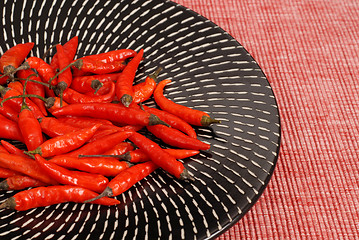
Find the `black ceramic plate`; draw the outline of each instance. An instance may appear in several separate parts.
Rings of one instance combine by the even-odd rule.
[[[145,59],[140,67],[135,81],[141,81],[159,66],[164,67],[159,79],[171,78],[174,82],[165,89],[166,96],[178,103],[205,111],[223,123],[207,128],[196,128],[199,138],[211,145],[211,149],[183,161],[195,178],[193,183],[178,181],[159,169],[117,198],[122,202],[119,206],[108,207],[86,204],[67,203],[21,212],[0,209],[0,239],[134,239],[210,239],[218,236],[240,219],[260,196],[267,184],[275,167],[280,143],[280,126],[278,110],[272,90],[265,76],[255,61],[242,46],[227,33],[210,21],[192,11],[172,2],[163,0],[81,1],[55,0],[51,1],[8,1],[1,6],[0,39],[1,53],[15,44],[32,41],[36,43],[31,55],[42,56],[46,49],[56,43],[64,43],[76,34],[80,40],[78,56],[98,53],[121,48],[145,49]],[[16,192],[0,193],[1,202]]]

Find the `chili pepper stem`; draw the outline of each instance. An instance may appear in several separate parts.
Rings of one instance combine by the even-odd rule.
[[[52,49],[56,47],[57,44],[50,46],[45,52],[42,57],[43,60],[45,60],[45,59],[49,54]]]
[[[125,107],[129,107],[129,106],[132,102],[133,99],[131,95],[127,94],[125,94],[121,97],[121,101],[122,103]]]
[[[10,78],[14,78],[14,75],[17,71],[22,70],[26,70],[30,68],[30,65],[26,62],[17,68],[15,68],[12,66],[11,65],[4,67],[4,73],[1,77],[0,75],[0,79],[6,76],[9,76]]]
[[[193,181],[195,180],[193,176],[190,175],[189,171],[185,168],[184,168],[182,173],[180,174],[180,178],[178,179],[183,180],[194,182]]]
[[[0,209],[5,209],[3,208],[10,209],[15,209],[16,205],[16,202],[14,197],[11,197],[7,199],[1,204],[0,205]]]
[[[201,122],[202,126],[206,126],[204,127],[211,125],[213,123],[221,123],[221,121],[216,119],[214,119],[204,115],[201,120]]]
[[[155,71],[154,73],[153,71],[153,73],[149,75],[149,77],[156,80],[159,74],[163,69],[162,67],[158,67]]]
[[[91,89],[92,87],[95,91],[94,93],[95,95],[98,91],[103,85],[104,84],[97,79],[96,79],[92,81],[91,82]]]
[[[153,114],[151,114],[149,118],[149,126],[154,125],[160,124],[164,125],[168,127],[172,127],[171,126],[162,120],[157,116]]]
[[[41,154],[41,151],[39,151],[35,149],[36,150],[30,151],[24,151],[23,153],[30,157],[30,158],[35,159],[35,156],[33,155],[37,154]]]
[[[38,98],[45,102],[46,104],[47,100],[47,99],[38,95],[32,94],[23,94],[25,95],[20,95],[9,97],[5,99],[2,100],[0,104],[0,106],[3,106],[3,103],[9,100],[17,98],[21,98],[32,97]],[[0,91],[1,93],[1,89],[0,87]]]
[[[0,182],[0,190],[8,190],[9,186],[6,180],[4,180]]]
[[[55,79],[62,73],[67,69],[70,67],[75,66],[77,69],[79,65],[82,65],[82,60],[76,60],[65,67],[60,71],[56,73],[57,74],[50,78],[50,79],[48,83],[51,84],[51,82]]]
[[[110,187],[106,187],[104,191],[100,194],[94,198],[84,201],[84,203],[88,203],[99,199],[103,197],[111,197],[113,196],[113,192],[111,188]]]

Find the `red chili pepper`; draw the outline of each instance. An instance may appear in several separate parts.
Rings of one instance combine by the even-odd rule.
[[[12,121],[1,115],[0,116],[0,123],[1,121],[0,128],[0,138],[2,138],[12,140],[17,140],[23,142],[24,142],[24,140],[17,122]]]
[[[8,142],[3,140],[1,140],[1,142],[2,146],[6,149],[8,153],[24,157],[28,158],[29,157],[25,154],[24,154],[23,150],[20,149]]]
[[[36,153],[35,158],[36,162],[38,163],[43,170],[61,184],[78,186],[83,187],[96,192],[102,192],[106,187],[109,182],[107,178],[102,175],[78,171],[72,171],[62,167],[52,162],[46,160],[42,157]]]
[[[1,144],[0,147],[0,152],[9,153],[7,149],[2,145],[4,144]],[[2,140],[0,141],[4,141],[4,142],[6,141]]]
[[[64,91],[71,85],[72,79],[72,75],[71,70],[70,68],[66,68],[72,61],[72,59],[69,59],[62,46],[63,45],[57,44],[56,47],[57,51],[59,71],[64,70],[58,75],[56,91],[54,92],[58,91],[59,95],[61,95],[63,91]]]
[[[157,125],[155,126],[147,126],[147,129],[158,138],[162,140],[165,143],[172,146],[185,149],[200,150],[208,150],[210,147],[210,145],[201,141],[198,139],[190,137],[182,132],[176,129],[172,128],[162,125]]]
[[[85,76],[81,76],[75,77],[72,79],[72,83],[70,87],[76,91],[81,93],[92,92],[98,90],[102,85],[102,84],[110,82],[115,82],[121,73],[111,73],[109,74],[95,75]]]
[[[49,161],[54,163],[65,168],[81,170],[82,171],[95,174],[99,174],[105,176],[115,176],[125,169],[131,166],[129,163],[124,161],[120,161],[116,158],[104,157],[86,157],[82,158],[63,156],[64,157],[51,159]]]
[[[14,46],[9,49],[1,56],[0,61],[0,71],[5,74],[9,73],[13,71],[20,66],[20,65],[25,59],[32,49],[35,43],[31,42],[30,42],[22,44],[18,44]]]
[[[55,86],[57,85],[57,79],[55,76],[56,74],[52,67],[47,63],[45,61],[38,57],[32,56],[34,57],[29,57],[26,61],[26,62],[29,66],[31,68],[35,69],[40,76],[43,82],[48,83],[50,83]]]
[[[61,104],[61,99],[58,97],[51,97],[52,101],[45,105],[48,111],[51,113],[57,109],[61,108],[68,105],[69,104],[64,101],[62,101],[62,107]]]
[[[133,94],[134,96],[133,87],[133,83],[137,69],[143,57],[144,52],[142,48],[137,55],[129,62],[119,77],[116,82],[116,94],[117,98],[121,101],[124,106],[127,107],[130,105],[133,100]]]
[[[63,107],[52,112],[53,115],[57,117],[66,116],[74,116],[89,117],[105,119],[117,124],[130,125],[140,125],[145,126],[149,125],[164,124],[158,117],[154,115],[138,109],[130,108],[125,107],[118,104],[108,103],[79,103],[77,104],[73,104]]]
[[[168,112],[160,110],[161,109],[151,108],[143,105],[144,109],[148,112],[154,114],[160,118],[162,120],[167,123],[172,127],[181,131],[185,133],[189,136],[193,138],[197,138],[197,135],[195,131],[192,126],[180,118]]]
[[[188,123],[192,125],[199,126],[208,126],[213,123],[217,123],[221,121],[213,119],[206,113],[202,111],[190,108],[183,105],[178,104],[166,98],[163,94],[163,90],[164,86],[172,81],[170,80],[162,80],[157,86],[154,92],[154,97],[155,101],[161,109],[166,111],[181,118]]]
[[[24,142],[28,150],[31,151],[35,149],[40,146],[43,142],[42,131],[40,124],[36,118],[35,117],[32,111],[28,108],[26,104],[23,104],[23,107],[19,115],[19,122],[18,120],[19,127],[23,137]]]
[[[13,122],[18,122],[18,112],[16,111],[10,106],[7,104],[2,105],[4,106],[0,106],[0,115],[1,115],[5,117],[10,120],[15,121]],[[0,98],[0,102],[1,101],[4,99]]]
[[[124,154],[122,158],[127,161],[131,162],[132,163],[145,162],[150,160],[149,156],[141,149],[137,149],[133,151],[129,151]],[[199,152],[198,150],[178,149],[162,149],[177,159],[182,159],[193,156],[197,155]]]
[[[119,128],[115,128],[111,129],[103,129],[103,130],[101,129],[97,130],[97,131],[94,135],[88,142],[90,143],[99,140],[97,139],[101,139],[107,136],[109,136],[113,134],[118,132],[121,129]]]
[[[39,147],[32,151],[28,151],[28,154],[39,154],[44,157],[49,157],[67,153],[76,149],[80,147],[86,143],[94,134],[100,126],[100,124],[94,126],[90,128],[81,129],[75,132],[71,132],[64,135],[52,138],[42,143]]]
[[[31,187],[47,186],[45,185],[48,185],[36,179],[32,178],[28,176],[20,175],[15,175],[8,177],[0,183],[0,190],[21,190]]]
[[[79,59],[81,65],[77,68],[83,72],[89,72],[95,74],[105,74],[117,72],[122,71],[126,66],[125,61],[119,61],[108,63],[102,63],[104,62],[88,59]]]
[[[67,153],[66,156],[70,156],[77,157],[80,155],[100,154],[105,152],[106,151],[107,151],[119,143],[122,142],[133,134],[133,132],[131,131],[124,131],[116,133],[103,137],[92,142],[88,143],[80,148],[74,151]]]
[[[46,117],[39,119],[40,125],[43,133],[44,133],[50,137],[56,137],[64,135],[71,132],[79,131],[80,129],[71,125],[64,123],[53,117]]]
[[[7,83],[9,78],[8,76],[3,76],[1,73],[0,75],[0,85],[3,85]]]
[[[117,49],[119,50],[115,50],[103,53],[93,55],[89,55],[81,58],[79,59],[95,61],[101,62],[106,64],[119,61],[124,61],[129,58],[133,57],[137,54],[136,53],[134,50],[130,49]]]
[[[26,89],[26,93],[31,94],[38,95],[42,97],[45,97],[45,89],[43,85],[35,82],[29,81],[28,80]],[[31,80],[41,82],[41,78],[38,76],[32,76],[30,77],[30,75],[34,74],[34,71],[30,69],[26,70],[21,70],[17,72],[17,77],[24,79],[28,78],[29,76]],[[47,110],[46,112],[45,102],[38,98],[33,97],[29,99],[34,102],[37,105],[44,116],[47,116]],[[22,85],[24,85],[25,81],[26,80],[21,80]]]
[[[158,68],[155,72],[146,77],[145,81],[140,83],[133,86],[133,93],[134,91],[133,99],[132,103],[139,104],[137,103],[141,103],[149,99],[152,95],[156,87],[157,83],[157,77],[162,68]]]
[[[87,117],[79,117],[69,116],[71,117],[65,116],[61,116],[63,117],[59,117],[56,119],[66,124],[72,125],[73,126],[79,128],[91,127],[97,124],[101,124],[103,125],[99,128],[102,129],[112,129],[112,127],[117,127],[113,125],[110,121],[103,119]],[[104,128],[104,126],[111,126],[108,128]]]
[[[97,195],[96,193],[92,191],[82,187],[70,186],[64,185],[66,186],[57,186],[39,187],[19,192],[14,195],[6,200],[0,205],[0,209],[4,208],[13,209],[20,211],[23,211],[39,207],[43,207],[55,204],[70,202],[82,203],[89,199],[90,199]],[[110,206],[111,205],[115,205],[121,203],[117,200],[112,198],[102,198],[90,203]]]
[[[32,159],[30,158],[19,156],[12,154],[0,153],[0,167],[2,167],[10,169],[19,173],[22,174],[26,175],[50,185],[54,185],[58,184],[55,180],[42,170],[38,163]]]
[[[76,54],[78,45],[78,36],[75,36],[72,38],[67,42],[63,45],[63,49],[67,58],[71,61],[73,60]],[[52,59],[50,64],[56,72],[56,69],[59,69],[59,54],[57,53],[56,52]]]
[[[188,171],[182,163],[165,151],[156,143],[142,135],[136,132],[128,139],[131,141],[137,146],[141,149],[150,157],[151,161],[172,175],[179,179],[185,180],[186,179],[192,179]]]
[[[6,168],[0,167],[0,178],[6,178],[17,175],[18,174],[17,172]]]
[[[22,93],[23,93],[23,89],[24,91],[22,83],[18,81],[12,81],[14,82],[10,82],[7,86],[8,86],[8,88],[14,89],[19,92]]]
[[[112,148],[107,151],[104,152],[103,155],[120,155],[125,154],[125,153],[134,149],[134,147],[131,143],[127,142],[120,142]]]
[[[101,194],[96,197],[86,201],[86,202],[93,201],[99,199],[103,197],[117,196],[126,191],[135,184],[150,174],[159,167],[150,161],[144,163],[138,164],[126,169],[118,174],[117,176],[110,181],[105,189]]]
[[[103,95],[88,95],[80,93],[70,88],[66,89],[63,93],[63,97],[66,102],[70,104],[75,103],[96,103],[94,102],[101,103],[108,103],[112,102],[115,96],[115,84],[111,82],[111,88],[108,93],[107,93]]]

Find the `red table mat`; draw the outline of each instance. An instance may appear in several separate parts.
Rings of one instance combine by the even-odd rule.
[[[209,19],[228,32],[246,48],[258,63],[268,78],[277,99],[281,117],[282,133],[282,142],[277,166],[271,181],[262,196],[246,216],[217,239],[223,240],[232,239],[359,239],[359,120],[359,0],[267,0],[263,1],[251,0],[246,1],[236,0],[174,0],[178,3],[195,11]]]

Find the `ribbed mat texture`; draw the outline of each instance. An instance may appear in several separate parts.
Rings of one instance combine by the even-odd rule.
[[[243,45],[256,60],[268,78],[277,99],[281,116],[282,138],[280,156],[272,179],[264,193],[247,215],[226,232],[219,237],[220,240],[235,239],[359,239],[359,112],[359,0],[266,0],[262,1],[252,0],[245,1],[237,0],[176,0],[174,1],[189,8],[206,17],[228,32]]]

